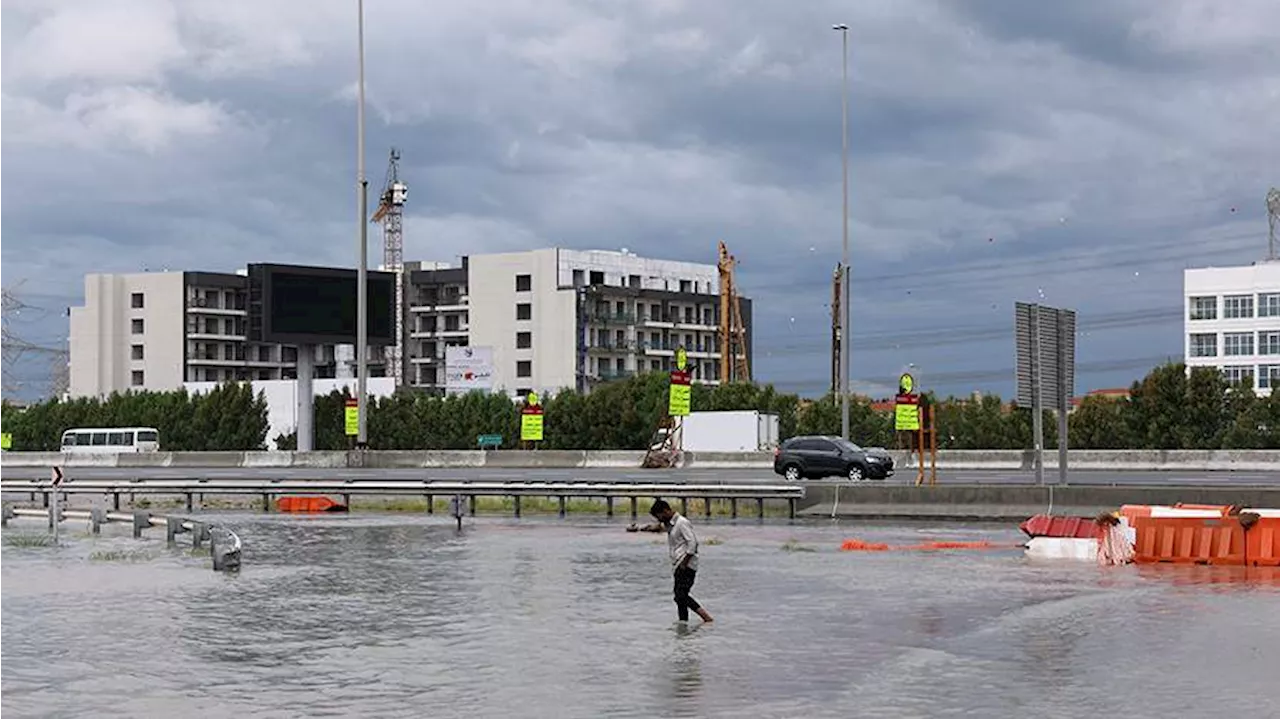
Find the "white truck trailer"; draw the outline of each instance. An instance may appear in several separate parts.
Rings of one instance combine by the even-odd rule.
[[[779,444],[779,421],[777,415],[761,413],[757,411],[705,411],[692,413],[683,419],[681,449],[687,452],[740,452],[773,451]]]

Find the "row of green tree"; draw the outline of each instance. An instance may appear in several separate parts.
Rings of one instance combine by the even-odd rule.
[[[1088,396],[1069,417],[1070,446],[1084,449],[1280,449],[1280,393],[1259,399],[1248,386],[1231,386],[1216,370],[1170,364],[1158,367],[1132,386],[1129,399]],[[265,447],[268,429],[266,401],[246,385],[226,384],[207,394],[189,395],[184,391],[117,394],[102,400],[51,401],[23,409],[4,405],[3,430],[12,434],[14,449],[56,451],[62,431],[75,427],[149,426],[158,428],[165,450],[251,450]],[[480,434],[501,434],[506,448],[517,446],[521,406],[504,396],[477,393],[442,398],[404,391],[372,402],[368,418],[370,445],[373,449],[473,449]],[[587,395],[568,390],[543,400],[545,432],[541,447],[549,449],[644,449],[667,408],[667,377],[654,373],[599,386]],[[977,399],[931,399],[939,449],[1022,449],[1032,446],[1031,411],[1004,403],[995,395]],[[840,434],[841,410],[836,395],[805,401],[767,385],[736,383],[692,388],[694,411],[754,410],[779,415],[780,435]],[[851,436],[865,446],[905,446],[907,438],[894,432],[892,412],[876,410],[870,401],[855,397],[850,404]],[[315,399],[315,448],[341,450],[350,445],[344,430],[344,395],[337,392]],[[1047,446],[1056,447],[1056,423],[1047,414],[1044,426]],[[296,447],[295,435],[275,437],[281,449]]]

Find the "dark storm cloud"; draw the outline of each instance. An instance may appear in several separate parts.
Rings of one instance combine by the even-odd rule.
[[[840,252],[840,40],[831,23],[851,25],[851,239],[853,243],[855,376],[879,383],[908,361],[955,380],[942,390],[1008,389],[1009,379],[981,374],[1011,364],[1011,303],[1039,299],[1119,324],[1081,337],[1081,362],[1118,363],[1181,350],[1179,320],[1126,321],[1123,311],[1177,307],[1183,266],[1254,260],[1262,247],[1261,198],[1280,163],[1268,123],[1280,85],[1274,74],[1280,36],[1266,2],[1099,3],[923,2],[803,3],[658,1],[620,5],[512,0],[468,6],[386,1],[368,5],[368,173],[373,201],[382,183],[388,146],[400,147],[410,200],[405,226],[407,259],[450,260],[461,254],[551,246],[628,249],[645,254],[714,263],[715,241],[724,239],[740,261],[740,285],[754,298],[759,375],[820,390],[826,378],[831,272]],[[17,1],[4,4],[4,282],[36,277],[55,294],[79,295],[83,273],[166,267],[230,270],[252,261],[349,263],[354,253],[354,2],[271,3],[140,0],[49,4]],[[1124,368],[1081,376],[1081,388],[1125,382],[1141,370]],[[969,327],[981,341],[955,342],[957,327]]]

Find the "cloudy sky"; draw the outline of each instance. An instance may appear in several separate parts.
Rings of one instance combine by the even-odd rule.
[[[832,23],[850,25],[851,235],[855,289],[853,377],[878,389],[911,362],[927,384],[945,392],[1012,390],[1014,301],[1038,301],[1079,311],[1078,390],[1127,384],[1163,357],[1182,354],[1180,292],[1183,267],[1252,262],[1266,251],[1265,194],[1280,178],[1280,27],[1272,0],[1029,2],[1021,0],[862,0],[858,2],[491,0],[477,3],[367,0],[368,173],[376,194],[390,145],[400,148],[411,193],[405,221],[405,258],[452,261],[462,254],[546,247],[627,249],[653,256],[712,263],[721,238],[740,260],[740,286],[756,303],[756,375],[791,391],[819,394],[828,384],[830,278],[841,248],[841,40]],[[80,300],[83,273],[170,269],[233,270],[250,261],[354,264],[356,0],[6,0],[3,7],[3,282],[30,305],[14,327],[27,340],[55,345],[67,334],[61,309]]]

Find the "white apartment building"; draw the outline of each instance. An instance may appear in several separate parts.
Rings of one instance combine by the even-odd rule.
[[[131,390],[170,391],[190,383],[242,380],[275,380],[296,378],[297,347],[251,342],[247,335],[248,276],[232,273],[166,271],[123,274],[90,274],[85,277],[85,306],[70,309],[70,396],[99,396]],[[316,375],[320,379],[337,375],[333,346],[317,348]]]
[[[677,347],[685,346],[694,382],[718,383],[720,375],[718,270],[715,265],[647,259],[626,251],[580,251],[552,249],[464,257],[460,268],[440,263],[405,263],[406,384],[431,392],[446,392],[446,347],[487,347],[493,356],[489,389],[518,397],[533,390],[546,395],[568,387],[587,392],[594,384],[650,371],[670,371]],[[296,378],[297,347],[255,342],[249,336],[249,279],[246,273],[175,272],[86,275],[84,306],[71,309],[70,336],[71,396],[98,396],[130,390],[173,390],[193,384],[237,380],[286,380]],[[315,379],[347,377],[342,346],[319,346],[315,369]],[[370,377],[385,376],[386,364],[381,348],[370,348]],[[746,338],[745,354],[751,359],[751,301],[740,299]]]
[[[460,267],[410,271],[407,292],[410,384],[432,391],[445,390],[445,348],[451,346],[487,347],[493,352],[492,389],[519,396],[533,390],[545,394],[572,387],[584,391],[596,383],[652,371],[670,371],[677,346],[685,346],[695,382],[719,382],[719,280],[716,266],[643,258],[626,251],[579,251],[552,248],[523,252],[469,256]],[[750,361],[751,301],[742,298],[742,312],[747,335],[746,352]]]
[[[1259,395],[1266,396],[1280,384],[1280,261],[1268,261],[1240,267],[1206,268],[1184,270],[1185,326],[1185,357],[1187,366],[1218,367],[1232,381],[1251,380]]]

